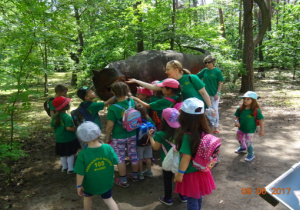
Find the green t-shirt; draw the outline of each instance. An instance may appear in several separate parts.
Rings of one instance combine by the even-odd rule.
[[[199,90],[206,86],[205,85],[202,81],[201,81],[197,75],[192,75],[194,74],[189,75],[187,74],[183,74],[183,75],[178,81],[182,87],[182,92],[183,100],[193,97],[195,97],[201,100],[205,103],[200,93],[199,94]],[[192,83],[190,81],[191,79]],[[189,78],[190,76],[190,80]]]
[[[211,69],[205,68],[204,69],[200,71],[197,75],[201,80],[202,78],[205,85],[205,88],[209,96],[215,96],[217,92],[218,87],[218,83],[225,80],[224,79],[222,73],[219,69],[215,68],[210,70]]]
[[[238,107],[234,115],[239,118],[240,127],[238,129],[243,132],[246,133],[255,133],[257,126],[255,118],[252,113],[252,110],[250,109],[244,109],[240,114],[239,108],[241,107]],[[265,119],[261,112],[260,109],[257,109],[257,120]]]
[[[110,145],[106,144],[102,144],[99,148],[90,148],[88,147],[80,151],[77,157],[74,169],[74,173],[84,176],[82,185],[85,191],[91,194],[96,195],[100,195],[105,193],[110,190],[113,186],[114,165],[118,164],[118,159],[116,154]]]
[[[160,98],[155,95],[153,95],[152,97],[151,95],[150,102],[154,102],[160,99],[162,98]]]
[[[48,102],[50,111],[55,111],[55,107],[53,105],[53,100],[52,100]]]
[[[174,103],[168,100],[163,97],[163,98],[149,104],[151,109],[157,112],[158,117],[161,119],[162,115],[163,108],[164,109],[169,107],[173,107]],[[176,94],[175,96],[169,97],[175,100],[176,101],[178,97]]]
[[[159,143],[161,143],[166,148],[167,152],[168,152],[171,147],[171,145],[164,139],[166,139],[171,142],[175,144],[175,141],[174,136],[170,137],[167,138],[167,133],[163,131],[158,131],[153,138],[153,139]],[[161,161],[163,161],[166,155],[163,149],[161,147]]]
[[[113,121],[114,122],[114,126],[112,132],[112,138],[119,139],[121,139],[131,137],[136,135],[136,130],[131,131],[127,131],[127,130],[123,128],[122,123],[122,119],[124,111],[120,108],[114,105],[111,105],[108,110],[107,116],[107,120]],[[127,98],[126,100],[119,102],[115,103],[117,104],[125,109],[128,109],[129,105]],[[132,108],[135,108],[135,106],[134,102],[132,98],[129,98],[130,103]]]
[[[71,117],[71,116],[66,113],[60,113],[60,118],[61,118],[60,122],[60,126],[55,126],[55,116],[58,114],[56,113],[52,116],[51,127],[54,127],[54,130],[56,142],[61,143],[65,143],[70,142],[77,138],[75,132],[73,132],[66,130],[66,127],[74,127],[73,121]]]
[[[180,151],[180,162],[182,158],[182,153],[189,155],[192,155],[191,148],[191,144],[190,135],[184,134],[182,141],[182,143],[179,153]],[[187,173],[196,172],[197,170],[196,168],[192,166],[192,160],[191,160],[185,173]]]
[[[104,102],[92,102],[88,108],[89,109],[87,109],[92,116],[93,120],[94,118],[94,123],[98,125],[100,129],[102,129],[101,124],[100,118],[98,113],[99,111],[104,109]],[[86,101],[82,102],[84,103],[84,104],[88,102]]]

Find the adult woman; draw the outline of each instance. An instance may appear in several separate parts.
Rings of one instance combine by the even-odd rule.
[[[165,73],[167,74],[168,78],[172,78],[178,81],[182,87],[182,92],[183,100],[187,99],[188,98],[195,97],[203,101],[206,105],[206,107],[208,107],[212,109],[210,98],[205,89],[205,85],[197,76],[197,75],[190,74],[190,73],[187,69],[183,69],[182,65],[179,61],[175,60],[172,60],[167,63],[166,67],[166,71]],[[139,85],[151,90],[158,91],[162,89],[155,84],[154,85],[138,80],[134,79],[130,79],[126,82],[129,83],[135,83],[139,84]]]
[[[219,132],[219,114],[218,110],[220,97],[220,93],[224,79],[221,71],[215,67],[216,60],[214,56],[209,55],[204,58],[204,63],[206,64],[206,68],[200,71],[197,75],[200,79],[202,79],[205,84],[205,88],[210,98],[212,105],[213,108],[216,112],[214,127],[214,133],[218,134]]]

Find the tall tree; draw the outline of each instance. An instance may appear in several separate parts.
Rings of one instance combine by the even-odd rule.
[[[218,9],[219,13],[219,16],[221,29],[222,33],[222,37],[226,38],[226,36],[224,24],[223,13],[222,8],[220,8]]]
[[[252,12],[253,6],[253,0],[245,0],[243,1],[244,5],[244,38],[243,61],[246,72],[242,75],[242,82],[240,92],[243,93],[249,90],[254,90],[254,85],[253,81],[254,75],[253,63],[254,59],[254,49],[257,44],[262,40],[265,33],[270,23],[270,19],[269,12],[267,8],[264,0],[254,0],[258,5],[262,13],[262,26],[259,31],[254,40],[253,39],[253,22],[252,24],[253,16]]]
[[[172,50],[174,49],[175,31],[175,27],[176,11],[176,0],[173,0],[172,3],[172,16],[171,21],[172,19],[172,24],[171,28],[172,34],[170,42],[170,49]]]
[[[137,37],[136,35],[137,39],[137,52],[141,52],[144,51],[144,47],[143,30],[143,25],[142,27],[143,21],[142,12],[139,7],[140,4],[141,6],[141,1],[139,1],[134,4],[134,10],[136,11],[135,14],[136,15],[138,20],[137,25]]]

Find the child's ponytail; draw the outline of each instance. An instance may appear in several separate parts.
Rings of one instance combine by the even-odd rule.
[[[59,127],[60,125],[61,117],[60,116],[60,112],[58,112],[55,117],[55,123],[54,123],[56,127]]]

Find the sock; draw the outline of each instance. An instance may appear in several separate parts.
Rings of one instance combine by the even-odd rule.
[[[121,176],[120,178],[122,183],[127,183],[127,176]]]
[[[60,160],[62,164],[62,169],[68,169],[67,160],[67,156],[62,156],[61,155]]]
[[[74,163],[74,155],[71,155],[67,157],[68,171],[73,171]]]

